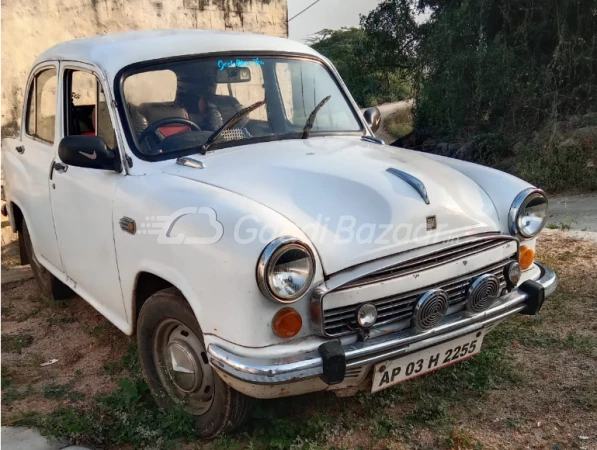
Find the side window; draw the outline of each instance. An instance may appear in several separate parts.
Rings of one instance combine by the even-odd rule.
[[[26,132],[30,135],[50,143],[54,143],[56,111],[57,76],[55,68],[51,68],[42,71],[36,75],[31,85],[28,100],[26,123]]]
[[[64,92],[67,92],[65,118],[65,135],[69,136],[76,135],[93,136],[97,135],[104,139],[109,148],[115,148],[116,142],[113,126],[109,114],[108,106],[101,85],[94,74],[84,71],[70,70],[65,73],[66,88]]]

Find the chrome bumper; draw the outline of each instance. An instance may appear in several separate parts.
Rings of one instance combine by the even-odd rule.
[[[510,293],[498,299],[492,307],[481,313],[473,315],[464,311],[446,317],[437,327],[422,333],[410,328],[369,340],[357,342],[343,346],[346,360],[346,370],[382,361],[417,351],[430,346],[468,334],[523,311],[530,300],[529,294],[518,288]],[[208,349],[210,363],[218,369],[231,376],[251,384],[271,384],[290,383],[321,376],[323,372],[323,360],[318,350],[289,357],[274,359],[249,358],[233,354],[212,343]],[[541,270],[541,276],[536,282],[544,288],[545,298],[555,291],[558,281],[554,271],[543,265],[537,264]]]

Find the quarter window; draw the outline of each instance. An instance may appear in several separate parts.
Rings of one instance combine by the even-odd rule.
[[[319,64],[309,64],[296,60],[276,62],[275,72],[286,118],[290,124],[304,126],[310,114],[321,101],[329,95],[330,99],[317,115],[313,130],[318,131],[330,130],[349,131],[358,129],[359,125],[354,114],[334,80],[323,66]]]
[[[51,68],[42,71],[36,76],[31,85],[29,96],[26,123],[26,132],[30,135],[50,143],[54,143],[55,131],[56,107],[57,77],[55,68]]]
[[[74,135],[95,136],[102,137],[109,148],[116,148],[114,129],[109,114],[108,106],[101,85],[95,75],[87,71],[69,70],[65,74],[67,98],[66,105],[66,112],[65,135],[70,136]]]
[[[35,92],[36,82],[33,78],[30,88],[28,98],[28,103],[26,123],[26,130],[27,134],[32,136],[35,135],[35,125],[36,121],[35,112]]]

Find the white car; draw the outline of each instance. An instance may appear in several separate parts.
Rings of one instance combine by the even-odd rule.
[[[42,293],[60,298],[76,292],[126,334],[136,333],[143,371],[159,405],[180,404],[195,416],[203,437],[211,437],[238,425],[248,413],[252,398],[274,398],[326,390],[347,394],[364,388],[374,392],[478,354],[485,334],[499,322],[517,313],[536,314],[558,283],[554,271],[534,261],[536,237],[546,223],[547,199],[541,190],[511,175],[463,161],[387,146],[373,135],[381,119],[376,107],[361,113],[332,64],[310,47],[289,40],[249,34],[188,30],[134,32],[80,39],[53,46],[37,59],[26,84],[20,137],[2,141],[8,215],[13,229],[19,233],[22,262],[30,263]]]

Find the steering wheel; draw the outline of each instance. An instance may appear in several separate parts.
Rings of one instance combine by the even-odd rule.
[[[188,119],[176,117],[171,117],[169,118],[165,118],[154,122],[141,132],[138,137],[138,141],[141,142],[145,140],[151,133],[157,134],[158,128],[168,125],[175,124],[179,124],[188,126],[194,131],[201,131],[200,127],[196,124]],[[161,135],[157,137],[161,139]]]

